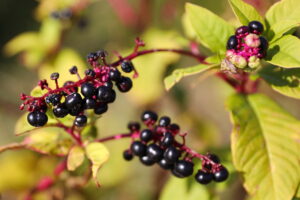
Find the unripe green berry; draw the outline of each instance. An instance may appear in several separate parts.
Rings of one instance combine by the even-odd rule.
[[[260,59],[259,58],[255,56],[252,56],[249,58],[248,65],[250,68],[255,69],[260,66]]]
[[[235,55],[229,60],[238,68],[245,68],[247,66],[247,62],[245,58],[239,55]]]

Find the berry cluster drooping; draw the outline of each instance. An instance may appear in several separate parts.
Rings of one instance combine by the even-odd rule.
[[[213,154],[202,155],[197,153],[186,146],[184,138],[187,134],[180,134],[180,129],[179,125],[172,123],[170,118],[167,116],[163,116],[158,121],[158,115],[154,112],[150,111],[146,111],[142,114],[141,118],[143,122],[147,127],[147,128],[141,130],[140,124],[136,122],[130,123],[128,125],[129,130],[134,137],[131,138],[139,138],[132,142],[130,148],[124,151],[123,154],[124,159],[128,161],[132,160],[134,157],[138,157],[141,163],[147,166],[157,164],[162,168],[166,170],[170,170],[173,175],[180,178],[191,176],[194,172],[194,164],[193,159],[197,158],[202,161],[202,168],[195,175],[196,181],[202,184],[209,184],[212,180],[219,182],[226,180],[229,174],[226,168],[220,164],[219,158]],[[183,137],[183,143],[178,142],[175,138],[177,135]]]
[[[236,68],[240,68],[246,70],[253,70],[260,66],[260,59],[265,58],[268,47],[268,42],[265,37],[259,35],[263,33],[264,29],[263,25],[257,21],[252,21],[246,26],[242,26],[236,29],[235,35],[233,35],[229,38],[227,42],[227,46],[226,59],[232,63]],[[235,69],[225,69],[223,70],[236,71]]]
[[[54,116],[58,118],[62,118],[68,115],[75,116],[74,125],[80,127],[86,125],[87,121],[87,117],[84,111],[88,109],[93,109],[94,113],[98,115],[102,114],[106,112],[109,104],[115,101],[116,97],[116,93],[114,89],[114,83],[120,92],[128,92],[132,87],[132,82],[130,78],[125,76],[122,76],[120,71],[116,68],[107,64],[105,60],[107,53],[103,50],[94,53],[90,53],[87,57],[87,60],[93,68],[85,70],[85,75],[82,79],[79,74],[76,66],[71,67],[69,71],[72,74],[77,75],[79,80],[77,82],[69,81],[65,82],[62,87],[59,87],[58,81],[59,77],[59,73],[52,73],[50,77],[51,80],[55,81],[56,87],[55,89],[49,88],[46,80],[41,80],[38,85],[40,86],[42,90],[48,90],[46,94],[40,97],[34,97],[23,94],[21,94],[21,98],[24,102],[20,107],[22,110],[26,105],[29,112],[27,119],[32,126],[38,127],[43,126],[47,123],[48,119],[46,112],[48,108],[52,109]],[[125,60],[120,63],[122,69],[126,74],[134,70],[133,64],[129,61]],[[101,58],[102,63],[98,62]]]

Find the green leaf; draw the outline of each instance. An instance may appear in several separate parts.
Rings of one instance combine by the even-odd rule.
[[[97,142],[92,142],[94,143],[89,143],[86,147],[86,154],[92,163],[92,172],[93,178],[94,178],[97,185],[100,186],[99,182],[97,179],[98,174],[99,170],[104,163],[108,160],[109,156],[109,152],[105,146],[101,143]]]
[[[200,73],[209,69],[217,65],[212,65],[198,64],[198,65],[186,68],[178,69],[174,70],[171,74],[172,75],[167,76],[164,80],[165,87],[168,91],[170,89],[183,78],[187,76],[194,75]]]
[[[295,20],[285,20],[274,24],[270,29],[268,34],[268,38],[270,42],[271,43],[283,36],[286,32],[290,31],[291,29],[296,27],[300,25],[300,22]]]
[[[226,44],[228,39],[234,32],[234,28],[224,20],[205,8],[190,3],[186,3],[186,12],[193,27],[197,33],[200,40],[203,45],[208,48],[215,52],[219,53],[224,54],[226,50]]]
[[[42,90],[40,86],[37,86],[33,88],[30,94],[31,96],[36,97],[40,97],[47,93],[47,90],[46,89]]]
[[[296,192],[300,179],[300,175],[299,154],[300,156],[299,146],[296,138],[299,137],[299,127],[300,123],[270,99],[260,94],[256,94],[248,96],[237,94],[230,97],[228,105],[234,125],[234,128],[231,136],[233,161],[235,166],[238,171],[242,172],[245,180],[244,185],[246,189],[254,199],[273,200],[290,200]]]
[[[58,20],[52,18],[48,18],[44,20],[43,20],[41,28],[39,34],[40,40],[43,45],[47,50],[51,50],[56,47],[60,41],[61,37],[62,26],[61,25],[62,23]]]
[[[267,62],[271,63],[271,64],[286,68],[295,68],[300,67],[300,41],[297,37],[290,35],[286,35],[271,44],[268,50],[267,55],[267,59],[266,57]]]
[[[300,70],[299,68],[289,69],[280,68],[275,66],[266,66],[268,67],[264,67],[258,72],[260,76],[270,84],[273,89],[282,94],[291,97],[295,98],[300,99],[300,84],[299,86],[300,80]]]
[[[277,23],[287,22],[287,20],[295,21],[300,22],[300,11],[299,13],[300,7],[299,0],[283,0],[276,3],[267,11],[266,16],[267,23],[268,23],[270,27],[271,27]]]
[[[164,187],[160,197],[159,200],[171,200],[169,199],[176,200],[193,200],[197,199],[206,200],[210,200],[210,195],[206,187],[199,184],[193,180],[192,184],[189,188],[189,179],[180,179],[175,177],[171,177]]]
[[[264,23],[264,19],[262,17],[257,11],[255,8],[241,0],[229,0],[229,2],[236,16],[243,25],[248,25],[249,22],[255,20]]]
[[[67,158],[67,169],[71,171],[73,171],[75,170],[83,163],[84,159],[85,156],[84,151],[82,147],[75,145],[77,146],[73,146],[70,151]]]

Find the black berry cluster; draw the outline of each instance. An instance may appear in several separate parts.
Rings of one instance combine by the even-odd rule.
[[[55,73],[51,74],[50,79],[55,81],[56,85],[56,89],[49,88],[46,80],[39,81],[39,86],[43,89],[47,89],[48,91],[43,97],[33,97],[22,94],[20,99],[24,101],[20,108],[22,109],[27,105],[30,112],[27,118],[30,125],[37,127],[42,126],[46,124],[48,120],[46,113],[47,109],[51,109],[55,117],[62,118],[68,115],[75,116],[74,125],[80,127],[86,125],[88,119],[84,111],[88,109],[93,109],[94,113],[98,115],[105,113],[108,109],[108,104],[113,103],[116,98],[116,93],[114,88],[114,84],[120,92],[128,92],[132,87],[132,80],[128,77],[121,75],[121,72],[117,68],[110,66],[105,63],[105,58],[107,53],[101,50],[94,53],[90,53],[87,57],[88,62],[95,68],[86,70],[84,78],[80,78],[76,65],[70,68],[70,73],[78,76],[79,80],[77,82],[69,81],[65,82],[62,87],[58,86],[59,73]],[[121,69],[126,73],[133,71],[134,67],[131,61],[124,60],[126,61],[121,62]],[[104,64],[98,63],[100,58]]]
[[[268,42],[265,37],[259,35],[263,34],[264,29],[263,25],[258,21],[252,21],[246,26],[242,26],[236,29],[235,35],[233,35],[228,39],[227,46],[226,59],[230,61],[235,67],[244,69],[251,70],[255,69],[260,66],[260,59],[265,58],[268,47]]]
[[[178,135],[185,138],[185,135],[181,135],[179,125],[172,123],[170,118],[168,116],[164,116],[158,119],[158,115],[154,112],[150,111],[146,111],[142,114],[141,119],[148,128],[142,129],[139,123],[135,122],[127,124],[133,138],[137,138],[131,144],[130,148],[124,151],[123,154],[124,159],[128,161],[132,160],[134,157],[138,157],[141,163],[147,166],[157,164],[162,168],[166,170],[170,170],[173,175],[180,178],[191,176],[194,172],[194,165],[193,158],[200,158],[202,161],[202,169],[195,174],[196,181],[202,184],[207,184],[213,180],[219,182],[226,180],[228,176],[228,172],[226,168],[220,164],[219,158],[215,154],[202,155],[195,152],[189,148],[183,143],[178,142],[175,137]]]

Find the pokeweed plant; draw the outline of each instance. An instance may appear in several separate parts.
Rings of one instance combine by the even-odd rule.
[[[86,156],[90,161],[91,172],[87,176],[87,180],[92,176],[100,186],[97,176],[101,167],[109,158],[109,150],[105,147],[104,142],[126,138],[132,138],[129,148],[124,150],[123,157],[128,161],[137,156],[143,165],[150,166],[158,163],[163,169],[170,170],[174,176],[181,178],[194,174],[195,180],[201,184],[207,184],[214,180],[218,182],[225,181],[229,175],[228,170],[221,163],[217,155],[211,153],[201,154],[188,147],[185,141],[186,134],[181,132],[178,124],[172,122],[168,116],[163,116],[158,120],[157,112],[145,111],[140,118],[147,127],[143,130],[138,122],[128,124],[129,132],[103,138],[95,138],[97,131],[94,125],[99,116],[108,111],[108,104],[113,103],[116,97],[115,87],[121,92],[129,92],[134,85],[129,77],[121,75],[119,68],[125,73],[134,72],[133,78],[138,78],[138,73],[133,63],[136,57],[159,52],[171,52],[195,59],[199,64],[195,66],[175,70],[163,80],[168,91],[184,77],[211,70],[235,90],[226,103],[232,119],[233,129],[231,136],[231,148],[234,167],[242,174],[244,187],[253,199],[287,200],[300,198],[299,192],[300,176],[300,146],[299,121],[265,95],[257,93],[259,83],[264,80],[276,91],[290,97],[300,99],[299,79],[300,53],[300,39],[291,34],[300,25],[299,0],[283,0],[273,5],[263,17],[251,6],[240,0],[228,0],[241,26],[235,27],[205,8],[190,3],[186,3],[186,22],[197,38],[191,44],[189,50],[164,48],[140,50],[146,44],[137,37],[132,53],[124,57],[117,53],[118,60],[110,63],[107,59],[107,52],[102,49],[87,56],[90,67],[82,77],[75,65],[68,72],[78,77],[78,81],[60,82],[60,73],[54,72],[50,76],[54,86],[50,87],[47,80],[40,80],[37,87],[29,95],[21,94],[22,103],[19,109],[29,111],[22,118],[18,134],[29,133],[21,143],[10,144],[2,147],[1,151],[10,149],[25,148],[44,154],[48,153],[64,157],[54,172],[57,177],[65,170],[73,171],[81,166]],[[29,192],[27,199],[31,198],[35,193],[52,187],[58,179],[45,177]],[[40,129],[49,134],[45,140],[51,140],[55,143],[50,146],[41,145]],[[206,56],[199,53],[198,45],[202,45],[210,50],[214,55]],[[160,199],[167,199],[170,192],[167,187]],[[196,159],[202,160],[198,170],[194,170]],[[61,13],[52,14],[61,20]],[[181,137],[182,141],[178,140],[176,136]],[[30,128],[29,124],[36,128]]]

